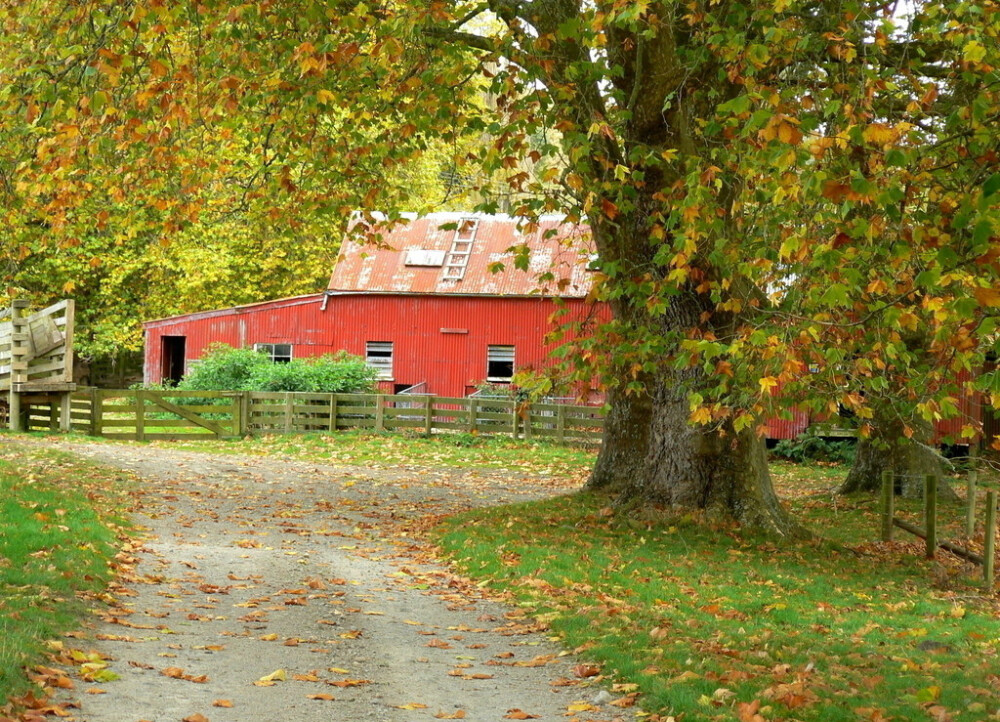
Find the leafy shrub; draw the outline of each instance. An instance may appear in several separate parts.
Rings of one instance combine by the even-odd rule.
[[[224,344],[213,344],[207,350],[198,364],[193,366],[189,372],[178,385],[179,390],[222,390],[226,391],[251,390],[250,381],[256,367],[273,364],[267,356],[250,348],[237,349]]]
[[[376,370],[367,366],[364,359],[341,352],[333,355],[302,359],[294,359],[287,363],[273,363],[266,354],[247,349],[236,349],[223,345],[214,345],[177,387],[184,390],[273,391],[336,393],[371,393],[375,391]]]
[[[814,434],[804,433],[791,440],[780,440],[771,451],[773,456],[797,463],[812,461],[817,461],[848,464],[853,463],[856,451],[856,443],[852,440],[830,440]]]

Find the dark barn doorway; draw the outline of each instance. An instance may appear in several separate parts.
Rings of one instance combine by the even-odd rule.
[[[162,352],[161,357],[162,361],[161,378],[162,383],[175,386],[180,382],[183,377],[185,365],[185,358],[186,336],[163,336],[161,340],[162,344]]]

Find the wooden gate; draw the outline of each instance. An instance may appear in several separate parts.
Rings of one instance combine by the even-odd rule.
[[[172,440],[206,438],[228,438],[240,436],[242,394],[213,391],[94,390],[76,396],[78,401],[87,400],[90,404],[80,404],[74,415],[76,428],[91,434],[113,439],[134,440]]]

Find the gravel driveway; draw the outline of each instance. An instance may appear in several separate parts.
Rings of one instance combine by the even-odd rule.
[[[95,621],[73,645],[105,655],[118,680],[78,683],[62,697],[77,720],[88,722],[204,722],[467,719],[483,722],[508,719],[577,720],[632,720],[633,711],[608,704],[613,697],[582,675],[587,660],[562,650],[517,609],[490,599],[474,585],[436,565],[418,531],[437,516],[464,509],[562,493],[559,482],[501,470],[381,469],[323,465],[279,459],[206,454],[153,446],[57,442],[79,456],[134,472],[141,490],[135,520],[146,532],[135,555],[134,575],[115,590],[112,606],[96,611]]]

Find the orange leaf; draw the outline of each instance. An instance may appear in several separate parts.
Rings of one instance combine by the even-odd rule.
[[[336,699],[333,695],[322,693],[316,694],[307,695],[307,699],[326,701],[332,701]]]
[[[434,715],[436,719],[465,719],[466,715],[465,711],[459,708],[454,714],[448,715],[441,711]]]
[[[535,719],[540,718],[540,716],[527,713],[517,708],[508,710],[507,714],[503,718],[508,719],[522,720],[526,719]]]
[[[978,287],[973,290],[973,294],[981,305],[989,307],[1000,307],[1000,290],[989,287]]]
[[[212,706],[222,708],[232,708],[233,704],[230,700],[224,699],[218,699],[213,701]]]
[[[344,679],[346,680],[331,681],[327,681],[328,685],[345,688],[360,686],[370,684],[371,680],[357,679]]]
[[[207,718],[197,712],[196,714],[183,718],[182,722],[209,722],[208,718]]]
[[[737,703],[737,714],[740,722],[765,722],[765,718],[758,714],[761,704],[760,699],[756,699],[750,703]]]

